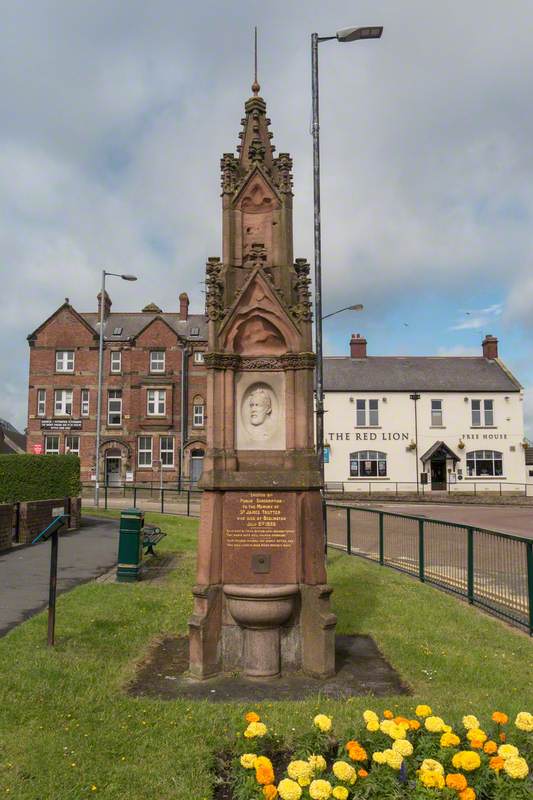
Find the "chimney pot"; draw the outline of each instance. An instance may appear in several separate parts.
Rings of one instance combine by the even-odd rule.
[[[105,290],[104,299],[104,321],[108,318],[111,310],[112,302],[109,294]],[[100,319],[101,311],[102,294],[100,291],[97,296],[98,304],[98,319]]]
[[[188,318],[189,296],[184,292],[179,295],[180,310],[179,312],[180,316],[180,320],[186,321]]]
[[[484,358],[493,360],[498,358],[498,340],[494,335],[487,334],[484,339],[482,343],[482,350]]]
[[[367,357],[367,340],[359,334],[352,334],[350,342],[350,358],[362,359]]]

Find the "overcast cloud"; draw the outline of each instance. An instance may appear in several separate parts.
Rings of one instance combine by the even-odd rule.
[[[188,291],[195,311],[203,308],[202,281],[206,256],[220,254],[219,157],[237,145],[244,100],[250,95],[253,24],[259,25],[261,94],[267,101],[277,150],[290,151],[295,161],[295,255],[312,258],[312,190],[310,116],[309,35],[314,29],[325,35],[352,24],[384,24],[383,40],[351,44],[323,43],[320,50],[321,79],[324,281],[326,311],[345,305],[346,298],[365,304],[364,314],[334,318],[324,337],[330,352],[344,352],[354,326],[368,334],[370,353],[479,353],[481,337],[488,332],[500,336],[502,356],[525,386],[533,387],[533,240],[533,116],[531,102],[533,7],[529,0],[451,0],[439,4],[418,0],[370,2],[216,2],[184,3],[168,0],[93,3],[79,0],[36,0],[4,5],[0,43],[2,115],[0,130],[0,254],[3,286],[0,415],[24,428],[26,416],[27,335],[68,296],[78,311],[94,310],[101,268],[138,273],[137,284],[109,283],[114,310],[138,309],[152,300],[167,310],[177,309],[179,292]],[[528,389],[525,407],[533,422],[533,397]]]

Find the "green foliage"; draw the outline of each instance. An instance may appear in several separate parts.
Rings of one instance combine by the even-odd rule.
[[[16,454],[12,455],[0,455],[0,503],[8,503],[59,498],[79,495],[81,489],[80,478],[80,464],[79,457],[74,455],[49,455]]]

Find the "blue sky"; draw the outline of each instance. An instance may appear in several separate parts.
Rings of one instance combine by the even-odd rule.
[[[188,291],[194,311],[203,308],[202,283],[206,256],[220,254],[219,158],[236,147],[244,102],[251,92],[253,25],[259,25],[259,77],[278,151],[290,151],[295,163],[295,256],[312,258],[312,150],[309,132],[310,110],[309,36],[315,29],[323,36],[350,25],[384,24],[381,41],[320,45],[324,296],[325,311],[362,301],[365,311],[340,315],[326,322],[325,341],[329,353],[346,353],[352,331],[367,335],[369,354],[478,354],[486,332],[500,337],[500,354],[526,388],[525,408],[529,434],[533,436],[533,156],[533,117],[529,103],[533,56],[530,38],[533,10],[529,1],[448,0],[446,4],[390,0],[279,2],[202,2],[190,5],[169,0],[94,3],[42,0],[29,8],[12,2],[4,11],[0,35],[2,103],[0,133],[0,263],[4,303],[0,324],[4,346],[0,351],[0,415],[23,427],[26,419],[27,335],[68,296],[78,311],[95,310],[101,268],[138,273],[138,283],[109,282],[114,310],[136,310],[153,300],[166,310],[177,310],[179,292]]]

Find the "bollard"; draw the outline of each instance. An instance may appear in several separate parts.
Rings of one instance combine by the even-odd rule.
[[[140,509],[130,508],[121,512],[117,574],[117,581],[126,582],[137,581],[140,577],[143,554],[143,540],[144,514]]]

